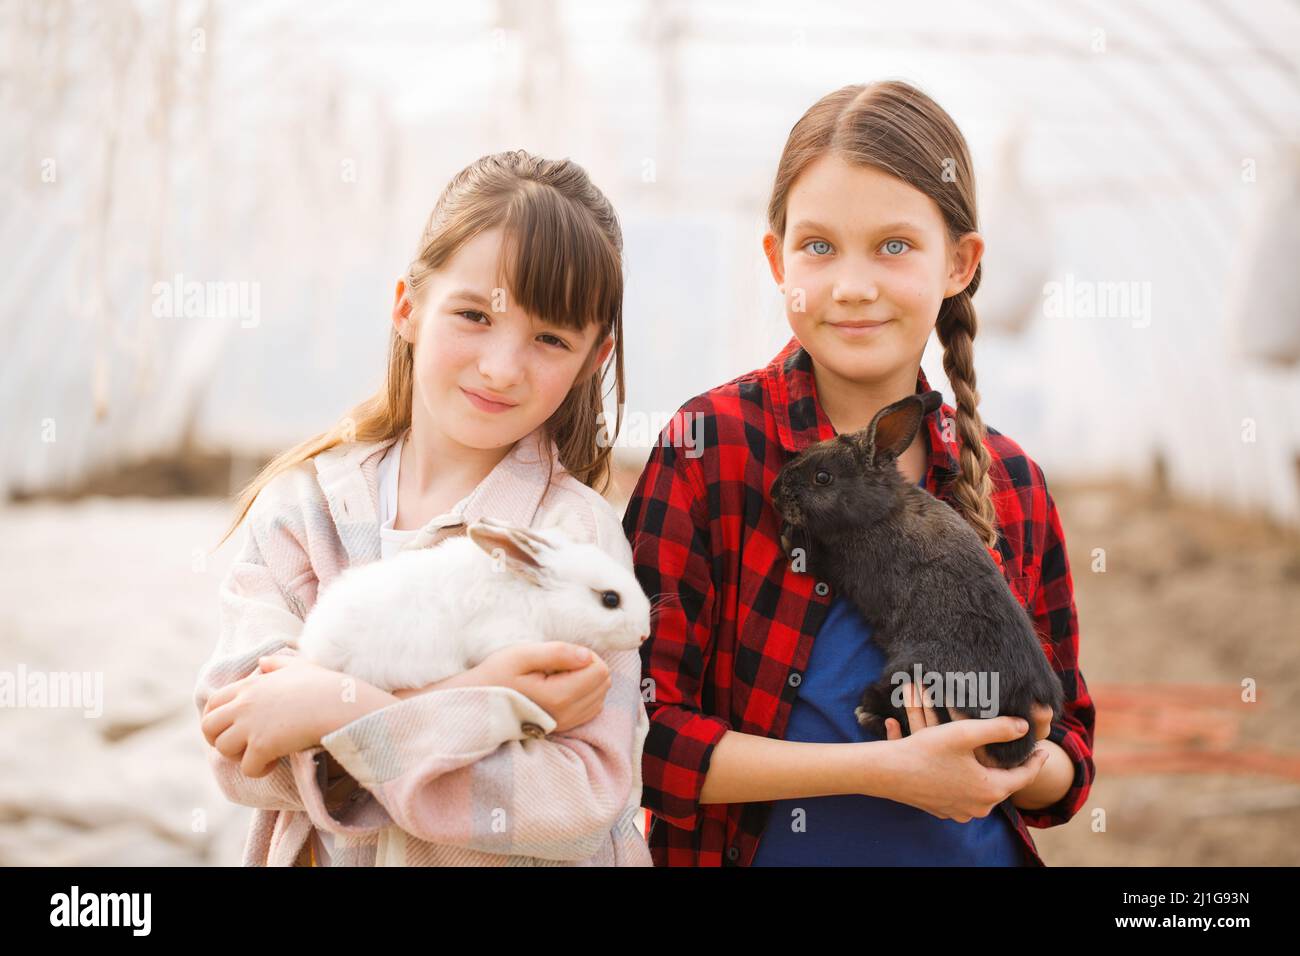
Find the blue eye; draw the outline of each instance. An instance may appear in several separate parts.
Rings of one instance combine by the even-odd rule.
[[[829,243],[823,240],[812,240],[805,244],[803,248],[808,249],[816,247],[825,247],[816,250],[812,253],[818,257],[826,255],[831,251],[831,247]]]
[[[891,252],[891,255],[900,255],[907,248],[910,248],[910,244],[903,240],[893,239],[894,240],[889,240],[884,244],[883,248],[888,249],[891,247],[901,246],[906,248],[899,248],[896,252]]]

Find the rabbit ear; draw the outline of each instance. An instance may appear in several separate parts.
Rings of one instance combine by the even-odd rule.
[[[537,552],[550,547],[550,543],[542,536],[536,533],[529,528],[521,525],[517,525],[487,516],[481,516],[474,522],[487,528],[514,535],[520,542],[521,546],[526,546]]]
[[[933,390],[922,395],[910,395],[881,409],[875,416],[869,426],[861,432],[861,445],[865,447],[867,460],[873,467],[881,467],[888,461],[896,460],[910,445],[926,416],[941,406],[942,394]]]
[[[536,586],[543,586],[545,571],[542,559],[549,545],[545,540],[522,528],[482,517],[467,528],[467,536],[487,554],[502,562],[505,569]]]

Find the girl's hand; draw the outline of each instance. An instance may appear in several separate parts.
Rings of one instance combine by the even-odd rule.
[[[1051,708],[1035,702],[1031,709],[1031,721],[1034,727],[1035,740],[1045,740],[1048,735],[1053,714]],[[995,767],[995,763],[988,757],[984,747],[980,747],[976,753],[977,759],[986,766]],[[955,711],[951,708],[947,708],[952,720],[976,719]],[[933,709],[925,708],[933,714]]]
[[[297,657],[272,655],[259,659],[259,670],[216,691],[207,702],[200,725],[207,741],[225,756],[240,761],[241,771],[249,777],[263,777],[271,771],[280,757],[319,745],[321,736],[392,701],[392,697],[372,685]]]
[[[923,689],[917,688],[910,681],[902,684],[902,693],[909,726],[908,735],[913,735],[928,728],[940,726],[944,723],[934,708],[925,702]],[[887,740],[902,739],[903,735],[899,721],[891,717],[885,720]],[[975,758],[985,767],[997,767],[988,755],[982,745],[974,751]],[[959,719],[962,715],[948,706],[947,710],[951,721]]]
[[[904,706],[908,717],[909,733],[943,724],[935,710],[924,701],[924,692],[920,689],[914,689],[913,684],[909,682],[903,685]],[[1050,707],[1034,702],[1031,714],[1036,740],[1045,740],[1049,733],[1053,712]],[[893,718],[886,718],[887,739],[900,739],[903,735],[898,721]],[[996,768],[997,764],[990,759],[982,745],[976,751],[975,756],[983,766]],[[972,719],[948,706],[947,710],[951,720]]]
[[[471,685],[511,687],[533,700],[557,722],[553,733],[561,733],[594,719],[600,712],[611,684],[608,666],[602,658],[588,649],[567,642],[553,641],[541,643],[523,643],[507,647],[493,653],[465,675]]]
[[[1045,748],[1040,745],[1021,767],[1006,769],[984,765],[975,754],[987,743],[1013,740],[1023,736],[1027,728],[1021,718],[1007,716],[942,724],[932,708],[914,706],[918,698],[908,695],[909,685],[905,688],[905,699],[912,735],[892,771],[893,782],[887,797],[917,807],[940,818],[966,822],[975,817],[986,817],[1002,800],[1033,783],[1048,756]],[[901,728],[894,718],[886,720],[887,740],[902,741]]]

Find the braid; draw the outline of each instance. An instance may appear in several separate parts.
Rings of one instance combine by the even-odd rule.
[[[991,459],[984,444],[985,428],[977,409],[980,398],[977,390],[973,358],[973,341],[976,331],[976,317],[971,298],[978,284],[979,271],[965,290],[944,301],[936,325],[936,332],[944,350],[943,367],[955,394],[960,453],[959,457],[960,471],[952,487],[954,496],[964,517],[990,548],[996,547],[998,535],[996,512],[992,503],[992,483],[989,473]]]

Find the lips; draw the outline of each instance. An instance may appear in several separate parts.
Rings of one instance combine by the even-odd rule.
[[[461,391],[465,394],[468,400],[478,408],[482,410],[496,412],[503,412],[515,407],[518,403],[504,401],[482,392],[475,390],[466,389],[462,387]]]
[[[855,321],[831,322],[829,324],[837,328],[853,330],[864,330],[876,328],[888,324],[889,320],[872,321],[859,320]]]

